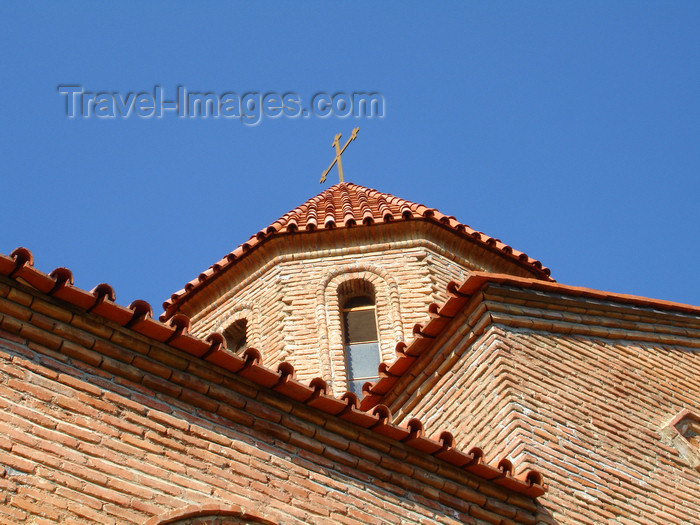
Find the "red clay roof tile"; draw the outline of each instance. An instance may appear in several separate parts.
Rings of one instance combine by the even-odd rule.
[[[630,304],[662,310],[672,310],[696,315],[700,315],[700,307],[631,295],[608,292],[582,287],[572,286],[535,279],[485,272],[472,272],[462,284],[450,282],[446,288],[450,298],[441,306],[430,304],[429,311],[431,319],[425,326],[416,325],[413,330],[414,338],[408,345],[402,342],[397,344],[396,352],[399,357],[391,364],[384,362],[379,364],[380,379],[373,383],[368,383],[363,386],[363,396],[360,407],[364,410],[369,410],[383,402],[384,397],[417,360],[421,355],[432,347],[434,342],[447,326],[449,322],[471,299],[476,293],[490,283],[511,285],[524,288],[564,294],[572,296]]]
[[[546,493],[541,474],[531,469],[517,477],[511,477],[512,465],[505,471],[503,460],[495,467],[481,463],[482,451],[475,447],[468,454],[452,449],[454,440],[450,432],[442,432],[437,439],[422,437],[423,425],[414,418],[404,427],[392,424],[392,415],[386,406],[375,403],[370,407],[371,412],[361,408],[357,396],[349,391],[339,398],[326,395],[326,382],[320,378],[313,379],[308,386],[294,380],[294,368],[289,364],[283,364],[275,371],[260,365],[260,352],[248,347],[240,357],[226,350],[224,337],[218,333],[209,334],[204,341],[188,335],[189,322],[184,315],[175,316],[166,324],[150,318],[152,310],[146,301],[134,301],[127,309],[114,302],[114,292],[109,285],[101,284],[90,292],[73,287],[62,268],[48,275],[33,267],[33,257],[30,251],[20,247],[9,257],[0,254],[0,274],[31,285],[42,292],[72,288],[75,293],[67,294],[63,300],[121,325],[128,329],[193,355],[246,378],[262,387],[274,389],[290,398],[411,447],[418,451],[432,455],[458,468],[462,468],[482,478],[502,484],[512,491],[534,498]],[[189,338],[187,345],[175,345],[181,338]],[[399,345],[396,352],[402,355],[403,347]]]
[[[537,261],[501,242],[458,222],[454,217],[444,215],[437,210],[384,193],[348,182],[334,185],[281,217],[265,229],[260,231],[190,282],[163,303],[164,313],[160,320],[166,320],[176,313],[181,304],[234,264],[242,257],[274,236],[302,231],[312,231],[321,229],[344,228],[388,222],[398,220],[425,220],[441,224],[462,236],[508,258],[514,262],[530,269],[537,278],[550,280],[550,271]]]

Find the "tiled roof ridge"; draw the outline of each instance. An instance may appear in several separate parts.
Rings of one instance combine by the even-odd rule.
[[[253,250],[269,239],[279,234],[289,234],[299,231],[313,231],[322,229],[347,228],[359,225],[368,225],[395,221],[420,219],[440,224],[493,252],[498,253],[527,268],[540,278],[552,281],[549,270],[538,261],[502,242],[459,222],[454,216],[446,216],[435,209],[385,193],[349,182],[343,182],[332,186],[283,215],[266,228],[258,232],[188,283],[163,303],[164,312],[160,320],[166,320],[179,311],[178,307],[190,297]]]
[[[429,307],[430,320],[424,325],[416,324],[413,329],[414,338],[407,344],[400,341],[396,347],[397,359],[391,364],[382,361],[379,366],[379,380],[373,383],[369,382],[363,386],[363,396],[360,408],[367,410],[382,403],[391,389],[403,376],[409,372],[418,359],[432,348],[434,343],[453,318],[488,284],[502,284],[548,292],[560,293],[571,296],[579,296],[599,300],[605,300],[662,310],[671,310],[700,316],[700,307],[665,300],[653,299],[634,295],[610,292],[511,275],[479,271],[474,271],[460,284],[453,281],[448,283],[447,290],[449,297],[443,304],[432,303]]]
[[[294,367],[288,362],[280,363],[276,371],[262,365],[260,352],[250,347],[240,356],[226,350],[224,335],[215,332],[202,339],[189,334],[190,319],[182,314],[175,315],[166,323],[153,318],[151,304],[142,300],[135,300],[127,308],[115,302],[115,292],[109,284],[101,283],[89,292],[73,285],[73,274],[68,268],[57,268],[46,274],[35,268],[33,255],[28,249],[19,247],[8,256],[0,254],[0,274],[81,309],[100,316],[121,326],[178,350],[203,359],[251,381],[259,386],[274,390],[289,398],[413,448],[515,492],[533,498],[540,496],[546,491],[541,474],[535,470],[529,470],[517,476],[513,475],[513,463],[505,457],[494,466],[482,463],[484,454],[481,448],[475,446],[466,453],[454,449],[454,436],[445,430],[436,439],[423,436],[423,423],[414,417],[403,427],[394,424],[389,408],[378,403],[368,411],[362,410],[357,396],[348,391],[339,398],[327,394],[327,382],[321,378],[312,379],[307,386],[296,380]]]

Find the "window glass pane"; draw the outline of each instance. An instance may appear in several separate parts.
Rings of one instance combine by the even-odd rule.
[[[345,312],[345,331],[346,343],[350,344],[373,341],[377,341],[377,334],[375,312],[375,308],[368,308],[370,309],[356,310]]]
[[[370,297],[366,296],[357,296],[359,297],[354,297],[347,300],[343,306],[345,310],[358,307],[369,306],[374,306],[374,301]]]
[[[380,363],[380,356],[377,342],[369,343],[349,345],[346,346],[346,351],[348,366],[348,380],[354,380],[360,378],[376,378],[378,373],[378,367]],[[366,382],[366,379],[361,382]]]
[[[348,391],[355,393],[358,397],[362,398],[362,386],[369,380],[365,379],[359,380],[348,381]]]

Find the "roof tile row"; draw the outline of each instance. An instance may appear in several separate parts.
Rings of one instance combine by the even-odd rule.
[[[363,410],[370,410],[382,402],[384,397],[421,356],[433,346],[435,340],[443,331],[452,319],[463,309],[476,293],[489,283],[497,283],[554,293],[559,293],[601,301],[612,301],[661,310],[671,310],[700,316],[700,307],[631,295],[608,292],[504,274],[497,274],[486,272],[472,272],[463,283],[450,282],[447,287],[449,298],[442,306],[434,303],[429,306],[430,321],[424,325],[416,324],[413,330],[414,339],[408,344],[401,342],[396,345],[397,358],[391,365],[383,361],[379,366],[379,380],[373,383],[368,381],[363,387],[363,397],[360,405]]]
[[[539,278],[550,280],[550,270],[536,260],[500,241],[459,222],[452,216],[447,216],[434,209],[365,187],[346,182],[334,185],[281,217],[265,229],[260,231],[190,282],[163,303],[164,313],[161,319],[166,320],[177,312],[179,305],[243,257],[269,239],[279,234],[292,234],[299,231],[313,231],[321,229],[348,228],[360,225],[370,225],[402,220],[427,220],[441,225],[490,250],[495,251],[528,268]]]
[[[212,363],[249,380],[260,386],[274,390],[294,400],[406,445],[418,451],[429,454],[482,478],[529,497],[538,497],[546,492],[540,472],[532,470],[517,476],[513,476],[513,466],[509,460],[503,459],[495,466],[483,464],[483,451],[477,446],[466,453],[453,449],[454,439],[449,432],[442,432],[436,439],[423,436],[423,425],[418,419],[411,419],[405,427],[392,423],[392,415],[386,406],[374,403],[369,410],[363,410],[356,395],[348,391],[339,398],[327,394],[327,383],[321,378],[315,378],[307,385],[296,380],[294,368],[288,363],[281,363],[275,371],[262,365],[260,353],[251,347],[240,356],[226,350],[223,334],[211,333],[205,340],[188,335],[190,319],[181,314],[173,316],[167,324],[152,318],[152,307],[146,301],[136,300],[126,308],[116,303],[114,290],[107,284],[99,284],[90,292],[74,286],[72,273],[67,268],[57,268],[47,275],[33,267],[33,254],[25,248],[16,248],[9,257],[0,254],[0,275],[4,275],[122,326],[140,334]],[[419,345],[422,338],[418,337],[410,347],[406,347],[406,355],[413,360],[413,354],[421,351]],[[400,360],[389,369],[398,372],[406,362]],[[428,324],[426,328],[428,337],[437,330],[437,326]]]

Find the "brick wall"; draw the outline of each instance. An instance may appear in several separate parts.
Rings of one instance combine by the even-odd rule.
[[[380,349],[384,362],[394,362],[396,343],[411,338],[413,325],[427,321],[429,303],[445,301],[447,283],[452,280],[462,281],[470,269],[508,270],[518,274],[526,272],[517,266],[433,225],[417,222],[410,225],[403,223],[397,228],[390,224],[374,228],[361,227],[328,232],[316,232],[277,246],[275,238],[250,260],[239,261],[240,266],[219,280],[214,289],[201,294],[197,303],[182,310],[193,318],[193,332],[201,336],[224,329],[240,317],[241,309],[249,312],[248,324],[252,332],[251,345],[261,351],[266,365],[274,365],[281,361],[289,361],[295,366],[299,377],[306,380],[320,376],[328,381],[333,392],[342,393],[347,389],[337,287],[347,279],[364,279],[372,283],[376,292]]]
[[[492,286],[476,297],[435,344],[438,353],[425,357],[426,361],[444,363],[413,379],[414,384],[407,389],[399,384],[389,403],[398,418],[421,417],[430,431],[452,430],[463,447],[489,443],[487,457],[509,456],[514,462],[538,469],[548,475],[549,491],[541,500],[555,523],[700,523],[700,475],[663,434],[664,425],[683,409],[700,412],[700,319],[696,316],[623,305]]]
[[[224,513],[254,522],[323,523],[515,523],[535,523],[544,510],[526,498],[362,428],[329,416],[189,355],[184,354],[99,318],[0,278],[0,522],[77,524],[158,523]]]

